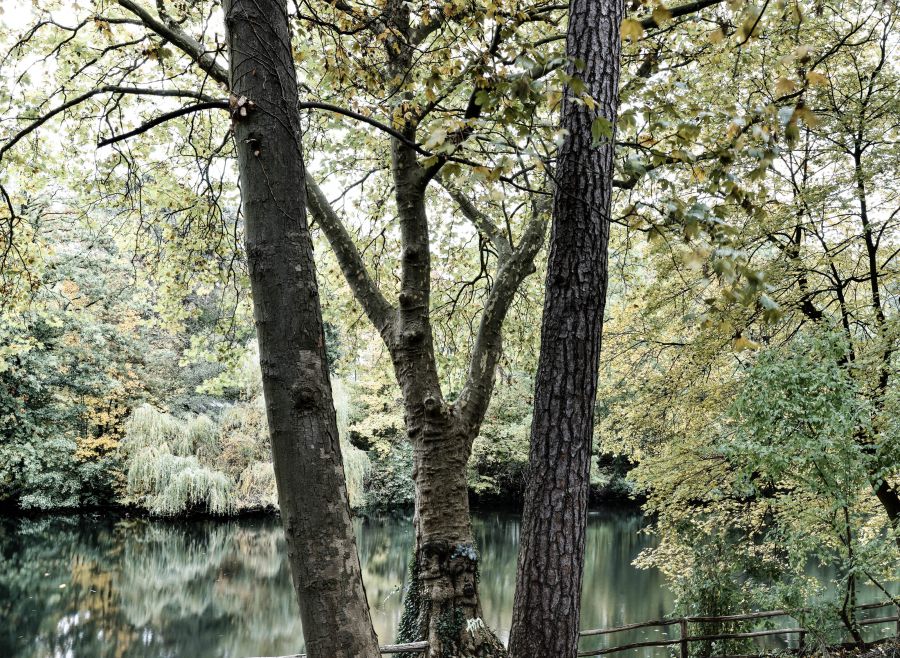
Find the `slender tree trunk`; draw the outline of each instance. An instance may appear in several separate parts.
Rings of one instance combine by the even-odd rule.
[[[374,658],[380,654],[370,617],[353,531],[325,351],[324,336],[310,235],[307,227],[304,179],[297,87],[285,0],[226,0],[224,6],[228,35],[235,141],[237,145],[248,260],[267,413],[282,518],[308,655],[312,658]]]
[[[862,157],[863,153],[859,136],[856,141],[853,156],[856,181],[856,191],[866,250],[872,310],[874,315],[878,338],[884,343],[879,366],[879,374],[873,397],[873,405],[878,412],[882,412],[889,385],[894,348],[892,338],[886,328],[886,318],[881,298],[880,281],[880,272],[878,264],[878,245],[868,213],[868,206]],[[890,469],[890,464],[885,464],[878,454],[878,447],[870,445],[870,439],[865,437],[863,443],[864,449],[871,449],[874,453],[874,470],[871,474],[871,482],[874,493],[884,509],[893,528],[897,545],[900,549],[900,492],[887,479],[887,473]]]
[[[568,133],[560,150],[555,179],[554,208],[531,439],[529,476],[526,491],[509,651],[513,658],[574,658],[577,652],[595,398],[600,344],[607,283],[607,248],[613,184],[614,131],[618,101],[622,0],[570,0],[567,42],[570,75],[580,76],[597,105],[595,109],[576,103],[569,88],[562,109],[562,126]],[[591,129],[597,116],[604,136],[595,145]]]

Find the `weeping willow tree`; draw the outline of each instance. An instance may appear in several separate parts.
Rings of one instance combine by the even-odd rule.
[[[235,509],[235,482],[226,474],[205,463],[217,452],[216,442],[217,434],[215,424],[206,416],[199,416],[183,421],[145,405],[134,411],[126,427],[126,436],[120,448],[125,457],[127,466],[126,501],[137,504],[155,514],[172,515],[190,511],[204,511],[214,514],[227,514]]]
[[[143,405],[134,411],[126,426],[126,435],[119,450],[126,468],[124,502],[139,506],[157,515],[168,516],[192,512],[202,512],[219,515],[251,510],[277,509],[277,493],[261,387],[253,384],[252,372],[243,374],[242,392],[250,397],[230,406],[215,420],[203,415],[194,415],[183,418]],[[351,507],[360,508],[364,501],[364,485],[371,464],[365,452],[351,445],[348,440],[349,397],[343,383],[335,379],[333,385],[340,437]]]
[[[364,501],[364,489],[366,478],[370,469],[370,461],[366,452],[352,445],[348,438],[350,399],[346,388],[342,381],[336,378],[332,382],[332,389],[337,418],[341,452],[343,456],[346,480],[351,507],[358,508],[362,506]]]

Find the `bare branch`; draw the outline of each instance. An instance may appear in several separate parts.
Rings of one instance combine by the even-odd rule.
[[[700,11],[708,7],[720,4],[725,0],[696,0],[695,2],[691,2],[675,7],[667,7],[672,18],[676,18],[692,14]],[[646,29],[651,29],[659,26],[651,15],[639,21],[642,27]]]
[[[210,109],[220,109],[229,110],[229,105],[227,101],[211,101],[187,106],[162,114],[130,131],[101,140],[97,144],[98,148],[122,141],[148,131],[154,127],[173,119],[189,114]]]
[[[496,250],[501,263],[509,259],[513,252],[511,244],[502,231],[489,217],[476,208],[472,201],[459,190],[454,187],[442,176],[438,174],[436,181],[449,195],[456,203],[465,217],[474,225],[479,232],[486,236]]]
[[[41,116],[35,119],[27,126],[12,137],[0,147],[0,158],[19,141],[54,117],[98,95],[109,93],[196,98],[209,103],[216,102],[212,97],[193,91],[161,89],[150,89],[112,85],[107,85],[86,92],[50,110]]]
[[[537,205],[535,212],[511,257],[501,266],[484,307],[469,364],[466,382],[457,404],[460,421],[474,430],[478,428],[484,416],[493,390],[496,367],[502,353],[502,327],[517,290],[524,279],[535,271],[534,259],[544,242],[547,223],[546,212],[550,203],[545,200]],[[478,431],[472,431],[470,435],[475,436]]]
[[[319,102],[301,102],[297,105],[299,109],[319,109],[324,110],[348,117],[363,122],[376,128],[388,134],[406,145],[422,155],[429,157],[433,156],[434,154],[425,149],[414,141],[410,140],[401,132],[373,118],[342,107],[327,103]]]

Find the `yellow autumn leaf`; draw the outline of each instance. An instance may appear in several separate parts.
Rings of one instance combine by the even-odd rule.
[[[734,340],[733,347],[734,351],[739,352],[747,350],[757,350],[760,346],[759,344],[743,336],[741,336]]]
[[[801,62],[808,60],[811,52],[811,47],[808,45],[800,45],[794,50],[794,54],[795,58]]]
[[[672,19],[672,12],[663,5],[660,5],[654,9],[652,13],[652,18],[657,26],[663,26],[663,24]]]
[[[708,255],[704,250],[694,249],[696,250],[688,250],[682,253],[682,261],[687,268],[693,271],[701,271]]]
[[[776,81],[775,88],[776,94],[781,96],[789,94],[793,92],[797,89],[796,83],[792,80],[785,77],[781,77]]]
[[[635,42],[642,38],[644,34],[644,29],[638,21],[625,18],[621,24],[621,38],[623,41],[628,40]]]
[[[828,78],[824,74],[814,71],[809,71],[806,75],[807,80],[811,86],[826,86],[828,83]]]
[[[712,44],[716,44],[721,43],[724,39],[724,33],[721,28],[717,28],[708,34],[708,39]]]
[[[802,120],[806,125],[812,128],[816,127],[819,123],[818,118],[812,110],[804,106],[805,107],[797,107],[794,113],[798,119]]]

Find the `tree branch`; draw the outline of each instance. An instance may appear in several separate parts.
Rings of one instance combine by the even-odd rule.
[[[217,62],[216,53],[207,51],[201,43],[173,24],[168,26],[160,19],[154,16],[145,8],[130,0],[118,0],[118,4],[139,18],[145,26],[167,41],[173,44],[194,60],[200,68],[204,71],[213,79],[228,87],[229,83],[228,70]]]
[[[106,85],[86,92],[50,110],[38,118],[16,134],[0,147],[0,158],[19,141],[54,117],[98,95],[108,93],[197,98],[211,103],[213,98],[197,92],[191,91],[155,89],[148,89],[111,85]]]
[[[546,199],[537,208],[512,256],[500,267],[483,310],[475,343],[470,359],[466,382],[457,402],[459,420],[473,430],[470,435],[474,437],[484,417],[493,390],[496,367],[502,352],[502,327],[517,290],[524,279],[535,271],[534,259],[544,242],[547,223],[546,212],[550,203]]]
[[[297,105],[299,109],[319,109],[324,110],[348,117],[363,122],[380,130],[400,141],[420,154],[429,157],[435,155],[421,146],[414,141],[409,139],[401,132],[373,118],[342,107],[327,103],[319,102],[301,102]]]
[[[397,311],[386,299],[369,273],[356,246],[339,217],[330,204],[319,186],[307,170],[306,176],[307,204],[311,214],[323,231],[336,257],[342,272],[354,295],[369,319],[378,330],[387,345],[392,345],[394,341],[394,317]]]
[[[225,101],[211,101],[187,106],[162,114],[134,129],[125,133],[109,137],[98,142],[97,147],[103,147],[130,138],[148,131],[154,127],[159,125],[167,121],[192,113],[210,109],[220,109],[229,110],[229,104]]]
[[[672,19],[681,17],[698,12],[708,7],[720,4],[725,0],[696,0],[695,2],[691,2],[675,7],[668,7]],[[642,27],[646,29],[651,29],[659,26],[651,15],[639,21]]]
[[[435,180],[449,195],[456,203],[465,217],[483,234],[487,237],[497,252],[501,263],[509,259],[513,253],[511,244],[500,228],[486,215],[476,208],[474,204],[462,192],[450,185],[443,176],[438,175]]]

